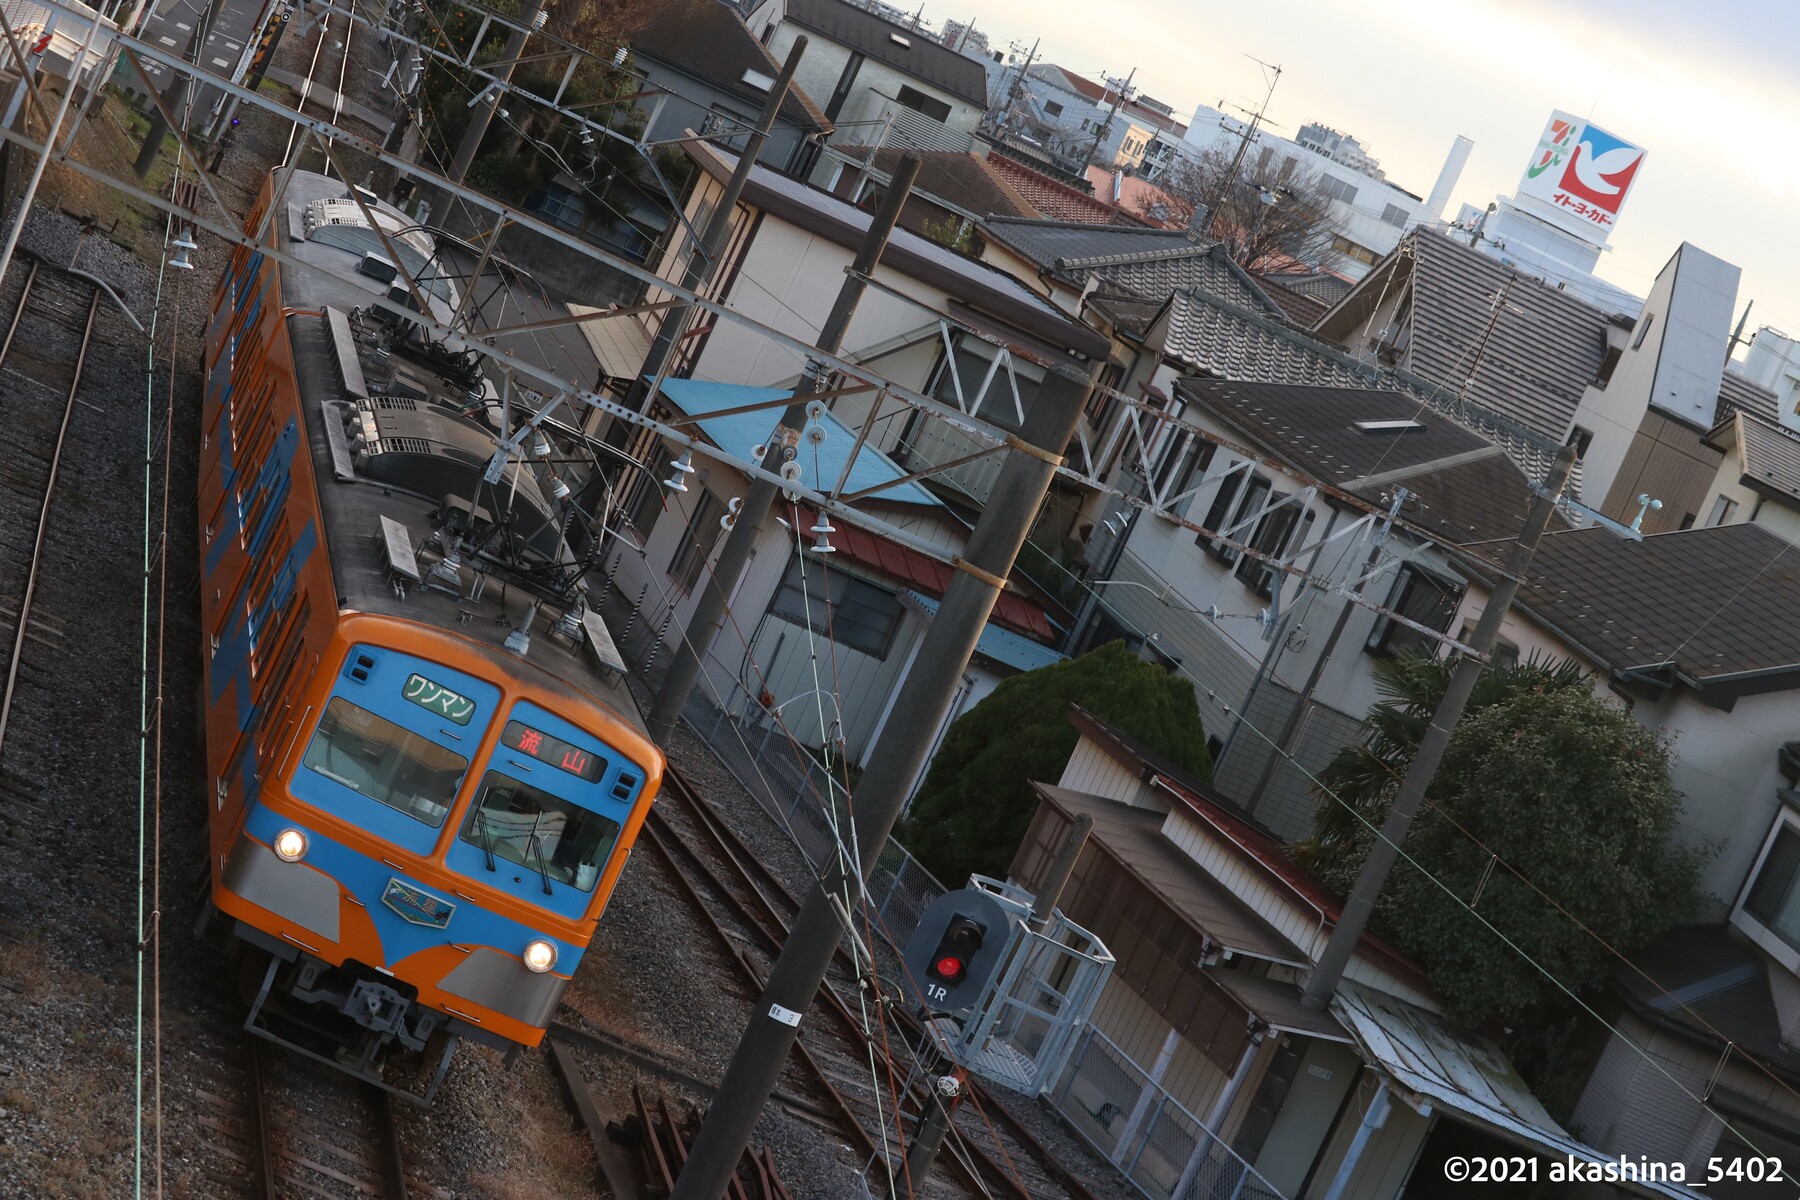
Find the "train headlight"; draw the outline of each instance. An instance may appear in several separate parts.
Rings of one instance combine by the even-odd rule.
[[[277,857],[286,862],[295,863],[304,858],[308,848],[307,836],[301,831],[292,827],[281,830],[273,839],[272,847]]]
[[[553,944],[544,940],[534,940],[525,947],[522,958],[527,969],[535,973],[545,973],[552,969],[557,959],[557,950]]]

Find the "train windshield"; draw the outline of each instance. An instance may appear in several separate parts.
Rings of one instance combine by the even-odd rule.
[[[303,767],[435,829],[440,828],[468,765],[468,759],[337,695],[327,703],[316,732],[302,760]]]
[[[482,781],[477,801],[463,827],[460,840],[477,848],[485,860],[486,871],[497,871],[500,859],[537,874],[547,894],[553,882],[591,893],[621,830],[618,822],[497,771],[490,771]]]

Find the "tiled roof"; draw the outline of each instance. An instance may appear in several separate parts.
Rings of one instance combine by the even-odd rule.
[[[1778,399],[1773,391],[1742,377],[1729,369],[1722,372],[1716,421],[1724,421],[1733,410],[1739,410],[1770,421],[1779,421]]]
[[[1327,310],[1329,305],[1324,301],[1291,289],[1273,277],[1262,276],[1260,282],[1265,293],[1278,304],[1293,324],[1300,328],[1310,328]]]
[[[1417,396],[1391,390],[1356,387],[1309,387],[1195,378],[1178,380],[1176,390],[1311,477],[1343,487],[1365,478],[1387,480],[1350,489],[1375,503],[1398,482],[1413,495],[1400,515],[1409,525],[1436,539],[1462,544],[1509,536],[1519,531],[1531,499],[1529,485],[1516,465],[1488,440],[1423,406]],[[1368,433],[1356,427],[1355,421],[1414,420],[1423,428],[1401,433]],[[1445,464],[1432,471],[1406,471],[1436,463]]]
[[[1284,272],[1270,272],[1262,277],[1265,282],[1272,282],[1298,294],[1318,301],[1328,306],[1343,298],[1354,286],[1354,281],[1329,272]]]
[[[1246,321],[1246,316],[1194,290],[1176,292],[1169,308],[1166,354],[1223,379],[1353,388],[1373,382],[1376,372],[1361,373],[1355,365],[1322,345],[1310,345],[1303,339],[1281,336],[1272,318],[1265,322]]]
[[[1176,197],[1150,182],[1138,177],[1113,171],[1098,165],[1088,167],[1086,175],[1097,197],[1110,201],[1115,185],[1119,187],[1119,206],[1153,224],[1170,229],[1186,229],[1193,214],[1193,205]]]
[[[745,71],[755,71],[772,79],[779,76],[781,67],[728,7],[713,0],[661,0],[648,6],[646,21],[630,41],[632,53],[665,63],[677,70],[754,102],[754,112],[766,102],[766,94],[743,82]],[[807,130],[830,131],[834,125],[796,83],[784,100],[780,116],[787,121]]]
[[[1652,667],[1671,661],[1684,679],[1718,687],[1734,674],[1800,669],[1800,553],[1787,553],[1791,544],[1754,522],[1653,534],[1635,542],[1598,527],[1547,534],[1536,552],[1518,596],[1522,607],[1613,670]],[[1785,685],[1769,679],[1764,688]]]
[[[964,100],[979,109],[987,108],[986,74],[980,62],[944,47],[931,34],[892,23],[869,11],[840,0],[786,0],[786,17],[819,35]]]
[[[1705,439],[1708,444],[1720,449],[1734,442],[1742,479],[1746,484],[1760,491],[1772,491],[1800,500],[1800,435],[1771,422],[1740,412],[1733,412]]]
[[[1560,445],[1483,406],[1459,397],[1453,390],[1403,371],[1385,370],[1360,361],[1306,333],[1292,329],[1276,316],[1242,309],[1194,288],[1177,292],[1169,307],[1166,354],[1206,372],[1224,379],[1349,388],[1385,387],[1403,390],[1424,401],[1428,407],[1501,446],[1528,476],[1541,479]],[[1577,462],[1574,479],[1578,495],[1581,466]]]
[[[988,160],[990,166],[1010,183],[1045,217],[1058,221],[1104,226],[1115,225],[1137,228],[1147,227],[1150,223],[1093,196],[1043,174],[1000,153],[991,153]]]
[[[1085,262],[1105,258],[1138,259],[1158,251],[1198,252],[1201,247],[1186,231],[1155,229],[1140,225],[1112,226],[1102,223],[1046,218],[1040,220],[994,220],[985,225],[998,238],[1042,267],[1053,268],[1062,260]],[[994,156],[989,159],[997,167],[1006,161]]]
[[[1800,1052],[1788,1045],[1772,994],[1765,957],[1739,932],[1728,925],[1686,926],[1669,930],[1634,955],[1631,965],[1621,964],[1614,974],[1614,984],[1640,1013],[1652,1020],[1678,1023],[1693,1035],[1718,1045],[1729,1044],[1792,1075],[1800,1074]]]
[[[989,166],[982,157],[963,151],[913,151],[920,158],[920,168],[914,190],[979,216],[1032,217],[1038,213],[1020,192]],[[877,150],[872,164],[875,171],[890,178],[905,150],[890,147]]]
[[[1408,372],[1440,384],[1546,438],[1562,441],[1586,387],[1598,376],[1606,345],[1607,314],[1572,295],[1517,271],[1445,235],[1421,229],[1411,234],[1326,315],[1318,332],[1342,343],[1392,289],[1411,286],[1410,335],[1399,364]],[[1503,291],[1507,302],[1496,314],[1495,303]]]

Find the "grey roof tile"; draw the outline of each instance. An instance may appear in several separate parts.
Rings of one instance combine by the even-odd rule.
[[[1418,396],[1393,390],[1362,387],[1318,387],[1186,378],[1177,382],[1177,392],[1208,410],[1308,476],[1342,487],[1366,476],[1390,474],[1487,449],[1493,442],[1422,405]],[[1508,537],[1518,532],[1531,500],[1529,485],[1518,467],[1502,453],[1398,479],[1413,497],[1401,513],[1406,523],[1436,539],[1461,544]],[[1356,427],[1355,421],[1415,420],[1422,428],[1402,433],[1368,433]],[[1392,485],[1377,484],[1352,490],[1377,504]]]
[[[1618,670],[1673,661],[1683,675],[1702,682],[1737,673],[1800,667],[1800,552],[1789,553],[1791,544],[1758,524],[1744,523],[1648,535],[1636,542],[1597,527],[1546,535],[1527,571],[1518,600],[1523,607]]]
[[[1779,420],[1778,400],[1774,392],[1727,369],[1722,373],[1717,420],[1724,421],[1734,410],[1746,412],[1769,421]]]

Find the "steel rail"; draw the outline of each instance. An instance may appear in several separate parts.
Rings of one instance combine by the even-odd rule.
[[[742,840],[685,776],[672,766],[665,778],[665,787],[673,780],[673,793],[679,797],[718,841],[728,846],[727,857],[742,871],[762,882],[753,888],[760,896],[764,889],[796,912],[799,904],[786,884],[761,858],[752,853]],[[1031,1151],[1042,1167],[1077,1200],[1100,1200],[1082,1180],[1061,1164],[1043,1142],[1004,1107],[991,1101],[991,1092],[972,1078],[967,1084],[985,1112],[996,1115],[1009,1132]],[[896,1007],[890,1010],[914,1034],[923,1038],[925,1029],[912,1013]],[[841,945],[836,953],[840,964],[854,972],[855,963]],[[786,919],[776,916],[781,931],[785,934]]]
[[[788,933],[788,920],[777,911],[771,896],[790,906],[798,907],[786,885],[719,819],[716,812],[678,771],[671,769],[665,776],[665,788],[693,814],[718,854],[736,870],[763,916],[750,912],[751,905],[733,899],[729,884],[719,879],[678,835],[673,835],[719,892],[737,908],[768,951],[777,953]],[[963,1140],[974,1167],[952,1154],[942,1159],[970,1192],[981,1197],[992,1194],[982,1175],[1017,1200],[1031,1200],[1029,1191],[1020,1179],[977,1144]],[[1004,1122],[1046,1167],[1046,1173],[1065,1186],[1077,1200],[1097,1200],[1081,1181],[1056,1162],[1044,1145],[995,1104]],[[825,1006],[854,1046],[868,1046],[873,1041],[835,985],[828,980],[821,993]],[[895,1008],[896,1015],[919,1035],[924,1031],[909,1015]],[[839,961],[854,974],[856,966],[840,947]],[[652,817],[666,828],[668,818],[652,809]]]
[[[3,753],[34,598],[42,563],[54,494],[60,471],[65,447],[99,306],[100,291],[97,287],[92,292],[81,342],[50,461],[48,477],[38,518],[31,559],[19,608],[3,694],[0,698],[0,753]],[[0,366],[11,344],[30,296],[30,284],[36,279],[37,267],[34,263],[0,354]]]

